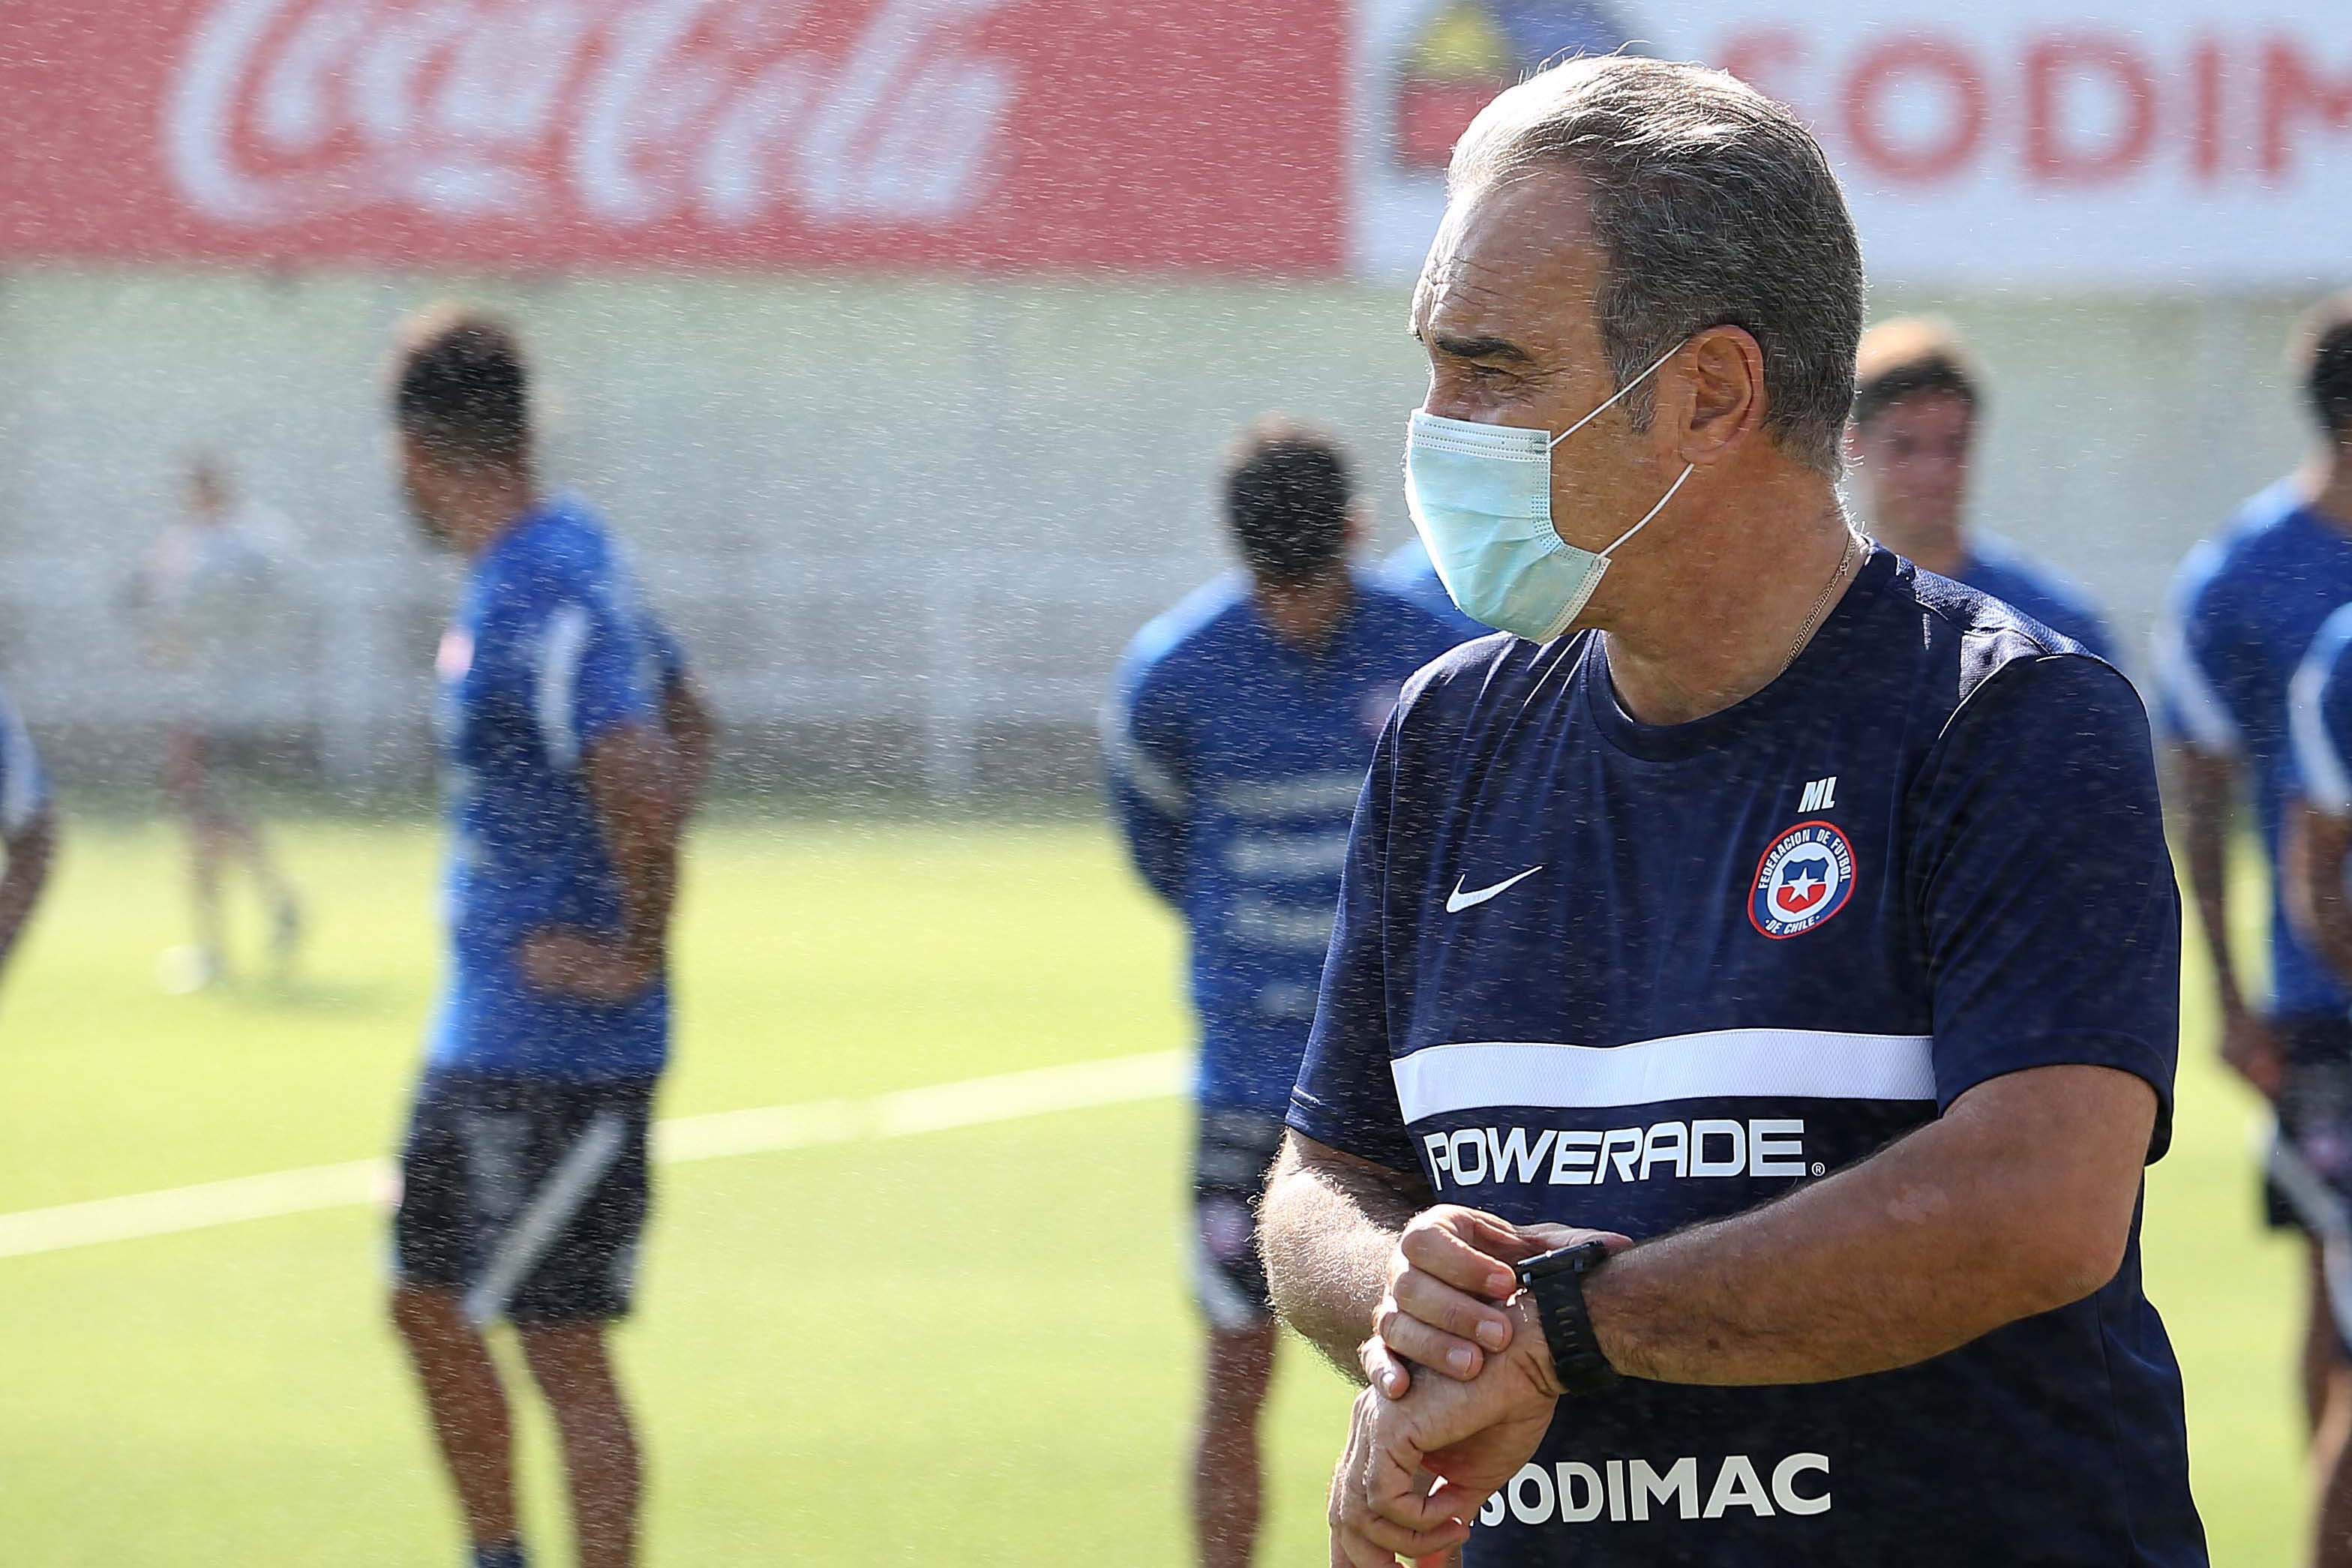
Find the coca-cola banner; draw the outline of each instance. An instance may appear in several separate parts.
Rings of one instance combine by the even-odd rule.
[[[1722,65],[1797,110],[1818,134],[1844,181],[1874,277],[1885,283],[2151,287],[2237,284],[2301,287],[2352,281],[2352,0],[1358,0],[1356,47],[1357,105],[1349,150],[1352,265],[1373,277],[1407,277],[1419,267],[1444,205],[1443,168],[1452,144],[1477,109],[1528,69],[1565,52],[1631,51]]]
[[[1341,165],[1347,51],[1343,14],[1329,5],[1269,6],[1261,0],[98,0],[0,4],[0,259],[121,257],[425,263],[1212,268],[1299,273],[1334,272],[1345,256]]]

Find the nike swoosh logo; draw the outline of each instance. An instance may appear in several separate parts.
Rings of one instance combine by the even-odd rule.
[[[1489,901],[1544,868],[1539,864],[1488,887],[1465,894],[1462,891],[1461,879],[1457,878],[1456,886],[1446,901],[1445,908],[1449,914],[1457,913]]]

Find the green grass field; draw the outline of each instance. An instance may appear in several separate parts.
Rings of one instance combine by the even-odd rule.
[[[897,1139],[673,1166],[663,1175],[639,1319],[624,1331],[622,1355],[649,1421],[653,1563],[1176,1563],[1186,1555],[1177,1478],[1197,1343],[1178,1267],[1184,1115],[1169,1100]],[[381,1311],[383,1215],[350,1207],[0,1260],[0,1558],[13,1564],[457,1563],[458,1537]],[[740,817],[700,834],[679,941],[679,1052],[662,1110],[672,1115],[872,1092],[1182,1044],[1178,940],[1093,825],[760,825]],[[316,939],[299,980],[173,999],[153,983],[156,953],[182,936],[179,868],[160,829],[75,823],[55,897],[0,997],[0,1213],[380,1154],[394,1139],[436,967],[431,829],[311,821],[281,835],[311,903]],[[2252,1222],[2247,1099],[2209,1061],[2204,977],[2193,973],[2177,1142],[2150,1183],[2147,1272],[2187,1366],[2197,1487],[2221,1563],[2289,1563],[2303,1495],[2289,1369],[2297,1256]],[[1348,1391],[1294,1343],[1272,1416],[1269,1563],[1321,1562],[1320,1499]],[[527,1514],[542,1562],[565,1560],[546,1432],[526,1422]]]

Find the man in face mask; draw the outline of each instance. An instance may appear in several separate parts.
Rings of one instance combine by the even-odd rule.
[[[1407,497],[1446,586],[1466,612],[1517,635],[1459,647],[1408,684],[1359,805],[1317,1019],[1261,1217],[1273,1296],[1293,1326],[1366,1381],[1331,1493],[1335,1563],[1462,1552],[1468,1564],[1969,1564],[2031,1560],[2201,1565],[2177,1369],[2137,1266],[2141,1166],[2166,1146],[2177,1029],[2179,915],[2143,713],[2119,674],[2004,605],[1860,540],[1835,494],[1862,308],[1859,247],[1822,152],[1790,115],[1720,72],[1623,57],[1559,67],[1502,95],[1455,151],[1449,206],[1412,306],[1432,382],[1407,435]]]

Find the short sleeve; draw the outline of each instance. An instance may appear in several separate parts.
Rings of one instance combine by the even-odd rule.
[[[2322,627],[2289,685],[2288,724],[2294,788],[2310,806],[2331,818],[2352,817],[2352,604],[2337,610]]]
[[[1187,880],[1192,800],[1186,721],[1164,664],[1132,651],[1121,665],[1100,715],[1101,745],[1109,798],[1136,870],[1158,896],[1171,904],[1182,902]]]
[[[27,727],[5,692],[0,692],[0,836],[14,837],[33,823],[47,805],[47,791],[40,763]]]
[[[653,723],[657,709],[651,678],[654,658],[638,622],[605,592],[592,591],[559,600],[549,611],[539,631],[530,678],[532,707],[551,765],[562,770],[575,769],[586,750],[604,736],[626,726]]]
[[[1356,809],[1330,945],[1326,956],[1316,1018],[1286,1116],[1289,1127],[1325,1145],[1400,1173],[1419,1169],[1396,1094],[1391,1062],[1388,888],[1395,846],[1391,836],[1399,741],[1404,710],[1401,707],[1382,733]]]
[[[1139,806],[1171,821],[1186,821],[1192,813],[1183,708],[1174,686],[1160,663],[1140,661],[1131,654],[1118,674],[1099,720],[1105,763],[1116,787],[1132,793]]]
[[[2207,541],[2197,548],[2183,564],[2158,630],[2155,664],[2161,721],[2169,735],[2191,749],[2210,757],[2235,758],[2242,753],[2247,707],[2260,681],[2259,654],[2241,632],[2231,609],[2224,553],[2218,541]]]
[[[1987,678],[1964,702],[1939,739],[1914,794],[1910,887],[1922,913],[1933,991],[1934,1072],[1940,1107],[1994,1077],[2041,1066],[2090,1063],[2143,1077],[2157,1092],[2160,1110],[2148,1157],[2158,1158],[2168,1142],[2178,1037],[2179,910],[2145,716],[2129,684],[2111,667],[2076,654],[2019,658]]]

